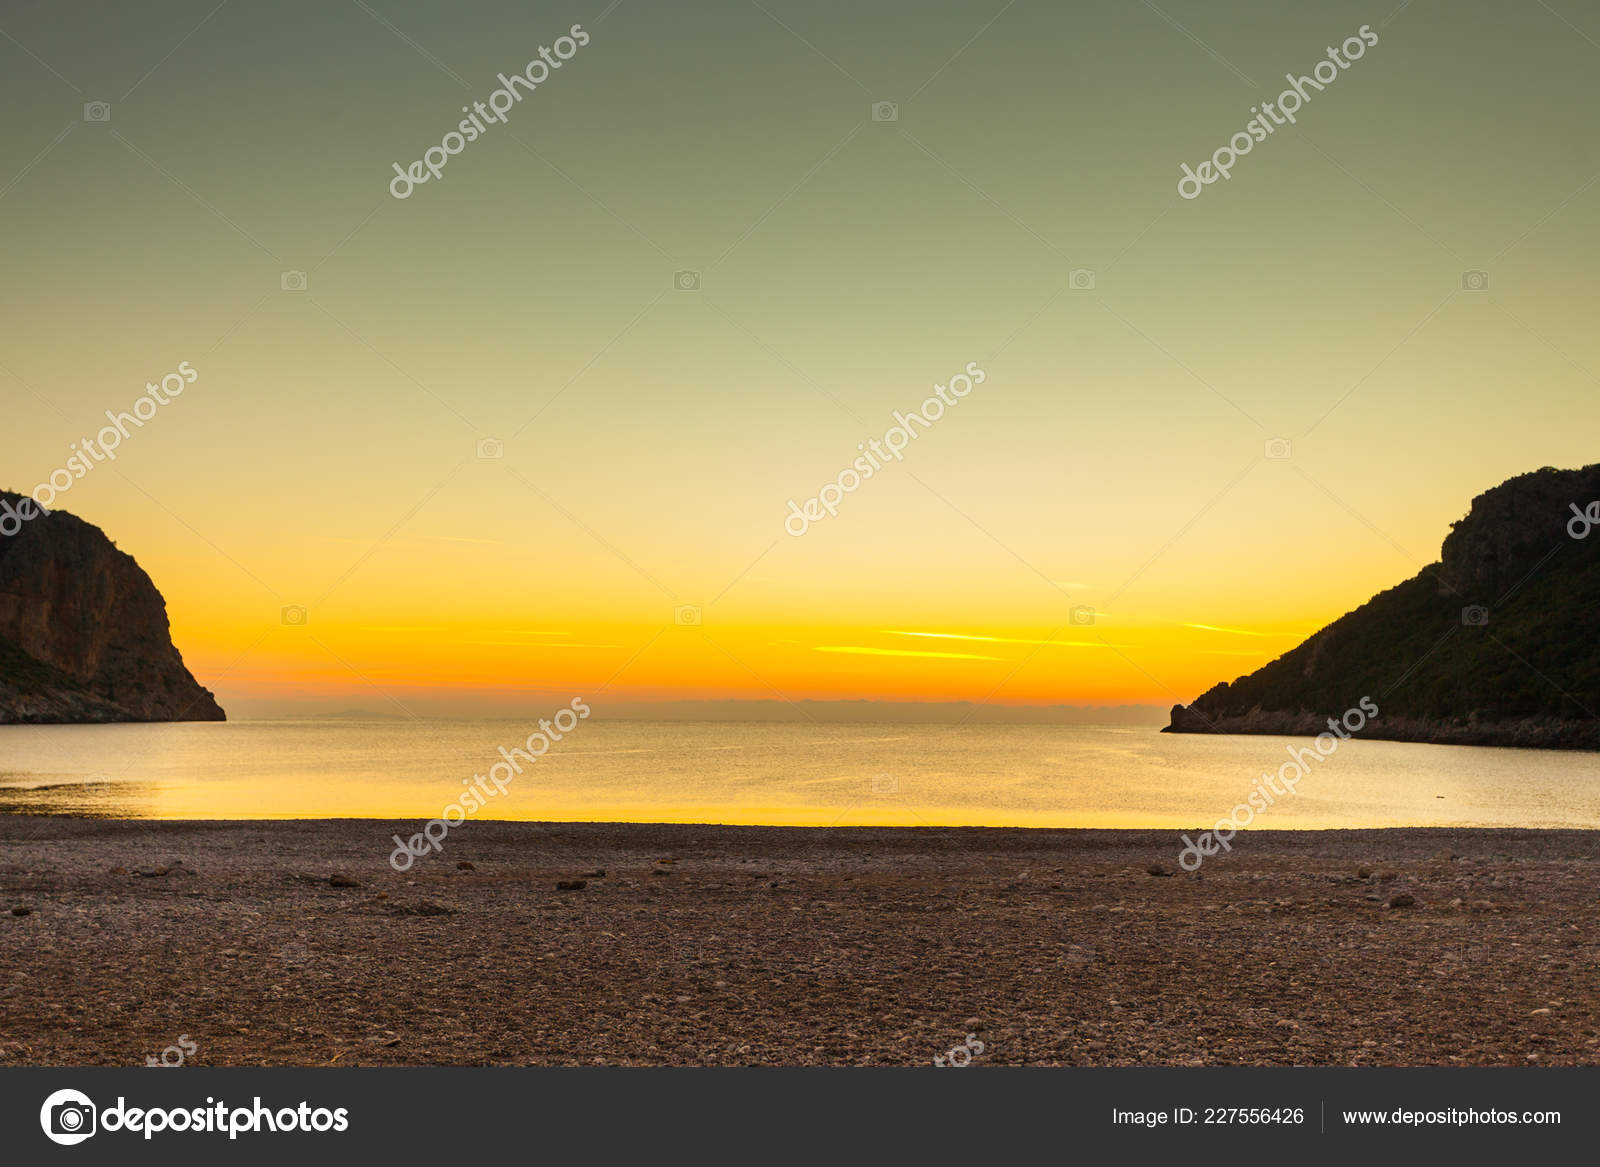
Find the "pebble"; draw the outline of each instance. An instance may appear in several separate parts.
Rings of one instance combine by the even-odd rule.
[[[11,908],[11,915],[18,917],[23,917],[32,914],[32,908],[25,905],[18,905]]]
[[[338,888],[354,888],[360,886],[358,882],[352,877],[346,874],[338,873],[330,875],[329,880],[330,886]]]
[[[1410,893],[1398,893],[1390,897],[1388,903],[1388,907],[1392,909],[1399,908],[1409,908],[1415,906],[1416,900]]]
[[[963,1023],[963,1028],[973,1032],[982,1032],[986,1027],[982,1019],[975,1017],[968,1017]]]
[[[580,879],[558,881],[555,888],[559,891],[576,891],[585,889],[588,881]]]
[[[1158,862],[1151,862],[1145,869],[1148,874],[1154,877],[1170,877],[1176,874],[1172,869]]]
[[[465,860],[457,862],[456,866],[458,870],[467,871],[471,871],[476,870],[475,865],[471,861]]]

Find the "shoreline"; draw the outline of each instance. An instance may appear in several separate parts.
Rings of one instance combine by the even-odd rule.
[[[1590,753],[1600,751],[1600,725],[1592,720],[1579,721],[1533,718],[1505,721],[1404,718],[1389,717],[1381,720],[1375,718],[1351,738],[1432,745]],[[1254,709],[1241,713],[1210,713],[1197,703],[1173,706],[1168,724],[1160,728],[1159,733],[1220,736],[1265,736],[1313,738],[1328,731],[1328,722],[1339,715]]]
[[[0,815],[0,1065],[139,1065],[186,1035],[199,1065],[926,1065],[975,1032],[983,1065],[1600,1065],[1600,1000],[1582,988],[1600,971],[1600,926],[1591,909],[1600,831],[1446,827],[1247,831],[1191,875],[1177,868],[1178,832],[1169,830],[948,827],[789,827],[476,821],[451,830],[442,852],[399,874],[387,862],[395,842],[418,829],[414,820],[139,820]]]

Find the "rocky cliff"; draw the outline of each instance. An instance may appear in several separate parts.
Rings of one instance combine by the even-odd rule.
[[[1381,710],[1360,736],[1439,743],[1595,749],[1600,747],[1600,464],[1577,470],[1542,469],[1509,480],[1479,496],[1444,541],[1440,561],[1349,613],[1259,671],[1210,689],[1190,706],[1174,706],[1167,732],[1310,735],[1369,695]]]
[[[56,511],[21,522],[12,517],[0,523],[0,723],[29,723],[222,720],[226,717],[210,692],[196,683],[171,640],[165,602],[147,574],[97,528],[65,512]],[[21,496],[0,491],[0,513],[32,512]]]

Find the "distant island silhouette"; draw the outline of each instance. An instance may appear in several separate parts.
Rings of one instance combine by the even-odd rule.
[[[1600,464],[1573,470],[1544,469],[1514,477],[1477,497],[1443,542],[1441,560],[1328,625],[1291,651],[1251,674],[1211,688],[1190,705],[1174,705],[1166,733],[1315,735],[1366,695],[1381,709],[1359,736],[1450,744],[1582,749],[1600,749],[1600,543],[1600,483]]]
[[[117,549],[99,528],[59,509],[42,515],[25,497],[0,490],[0,514],[9,517],[0,527],[0,723],[223,721],[226,715],[210,692],[198,684],[172,643],[164,598],[132,557]]]

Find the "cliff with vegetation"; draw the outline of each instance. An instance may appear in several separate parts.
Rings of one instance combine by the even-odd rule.
[[[196,683],[171,640],[165,602],[147,574],[97,528],[62,510],[39,516],[21,496],[0,491],[0,540],[0,723],[30,723],[223,720],[226,716],[210,692]],[[20,512],[36,515],[24,521],[14,517]]]
[[[1360,736],[1436,743],[1600,749],[1600,524],[1600,504],[1600,464],[1577,470],[1543,469],[1511,479],[1479,496],[1444,541],[1440,561],[1335,621],[1283,656],[1253,673],[1210,689],[1189,706],[1174,706],[1166,732],[1309,735],[1324,731],[1327,723],[1369,695],[1381,710]]]

